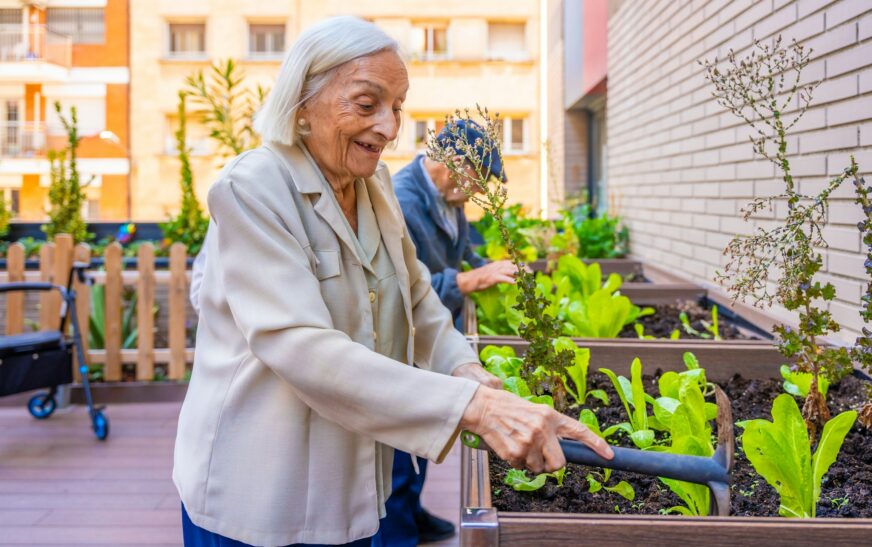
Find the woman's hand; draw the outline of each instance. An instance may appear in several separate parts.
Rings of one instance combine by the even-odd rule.
[[[468,363],[458,367],[452,372],[452,376],[461,377],[469,379],[491,388],[496,389],[503,389],[503,382],[498,377],[492,374],[485,369],[478,363]]]
[[[479,385],[460,422],[462,428],[479,435],[488,446],[515,468],[525,468],[535,473],[552,472],[560,469],[567,464],[557,438],[563,438],[581,441],[603,457],[610,460],[613,456],[612,450],[606,442],[576,420],[557,412],[546,405],[530,403],[508,392]]]

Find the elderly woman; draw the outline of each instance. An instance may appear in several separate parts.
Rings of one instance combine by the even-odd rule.
[[[181,497],[186,545],[370,544],[376,534],[390,487],[392,446],[437,462],[445,457],[462,428],[479,434],[503,459],[538,473],[565,465],[557,436],[582,440],[608,458],[609,447],[575,420],[505,392],[484,369],[432,289],[427,271],[418,261],[380,154],[397,137],[409,80],[396,43],[371,23],[344,16],[319,23],[302,33],[286,56],[275,86],[254,125],[267,145],[237,157],[227,165],[207,196],[212,218],[199,300],[200,314],[194,371],[179,420],[173,477]]]

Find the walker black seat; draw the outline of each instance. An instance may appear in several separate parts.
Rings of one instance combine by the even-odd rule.
[[[40,331],[0,337],[0,358],[15,355],[19,355],[55,349],[62,349],[65,344],[64,337],[60,331]]]

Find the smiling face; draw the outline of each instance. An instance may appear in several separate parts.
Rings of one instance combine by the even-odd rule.
[[[335,74],[321,91],[301,108],[299,117],[305,118],[310,129],[309,134],[301,138],[331,185],[343,188],[357,178],[371,176],[376,170],[380,156],[386,145],[396,138],[399,130],[403,104],[409,85],[406,68],[398,54],[392,51],[385,51],[359,58],[338,67]]]

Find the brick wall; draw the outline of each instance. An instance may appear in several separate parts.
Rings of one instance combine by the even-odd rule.
[[[631,227],[633,252],[657,263],[683,271],[699,281],[712,283],[716,270],[726,262],[721,252],[734,233],[749,233],[754,223],[767,222],[765,217],[746,224],[739,216],[739,209],[753,197],[779,193],[782,186],[771,163],[754,158],[746,127],[715,103],[697,60],[723,57],[731,47],[741,56],[757,40],[767,40],[780,33],[786,41],[793,38],[813,48],[812,61],[803,73],[805,81],[822,80],[809,111],[788,137],[794,171],[803,193],[815,192],[848,165],[848,156],[854,153],[867,180],[872,172],[872,3],[868,0],[649,0],[625,3],[609,21],[608,160],[609,190]],[[828,242],[822,279],[832,282],[838,290],[838,300],[831,304],[832,313],[845,329],[841,337],[851,341],[863,324],[857,313],[865,274],[857,222],[860,218],[849,183],[835,194],[824,235]],[[776,314],[789,318],[781,309]]]

